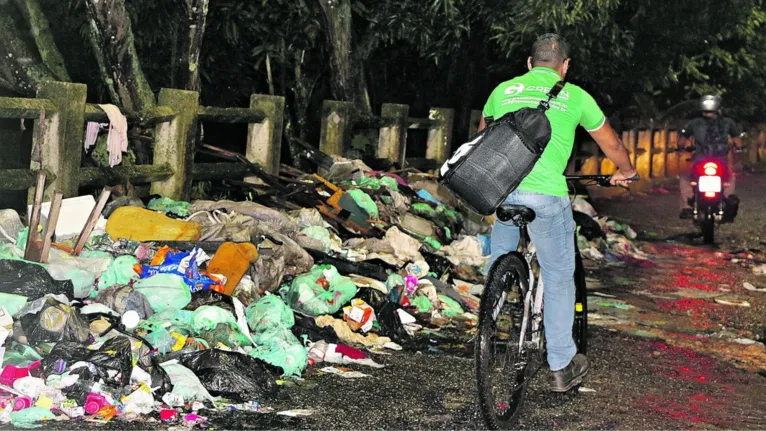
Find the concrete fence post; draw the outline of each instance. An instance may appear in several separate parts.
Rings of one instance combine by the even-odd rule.
[[[409,113],[409,106],[400,104],[382,104],[381,111],[381,117],[388,119],[393,119],[394,123],[388,126],[380,128],[379,135],[378,157],[391,160],[398,163],[402,166],[405,162],[408,125],[407,121]]]
[[[598,175],[600,170],[599,155],[599,148],[594,141],[587,141],[583,143],[583,152],[589,156],[583,160],[582,165],[580,171],[582,175]]]
[[[285,99],[281,96],[276,96],[256,94],[251,94],[250,108],[257,109],[263,112],[266,118],[261,123],[252,123],[248,125],[248,132],[246,154],[248,160],[261,166],[268,174],[278,175],[280,169],[281,149],[284,118]],[[244,180],[251,183],[256,181],[257,177],[249,177]]]
[[[347,137],[352,125],[352,119],[353,103],[330,100],[324,100],[322,110],[322,122],[320,136],[320,150],[326,154],[339,156],[344,153]]]
[[[651,174],[652,178],[666,178],[666,167],[668,131],[666,129],[654,130],[652,136],[652,165]]]
[[[44,199],[51,199],[54,188],[62,191],[65,197],[73,197],[78,195],[79,183],[79,171],[82,159],[83,150],[85,105],[87,93],[87,85],[81,84],[58,82],[44,82],[37,91],[37,98],[48,99],[54,103],[58,109],[56,113],[50,113],[42,123],[44,131],[41,135],[39,122],[35,122],[33,140],[32,169],[46,169],[56,175],[56,179],[46,190]]]
[[[187,200],[191,192],[192,174],[191,170],[195,152],[195,144],[197,125],[197,114],[199,102],[199,92],[163,88],[160,92],[158,101],[160,106],[168,106],[176,110],[178,114],[172,121],[161,123],[156,126],[153,165],[157,166],[167,164],[173,169],[174,175],[166,180],[151,183],[151,193],[175,199]]]
[[[677,152],[678,140],[678,132],[674,130],[669,130],[667,133],[667,150],[670,151],[667,155],[666,164],[667,177],[676,177],[680,172],[680,159],[684,153]]]
[[[438,121],[440,122],[429,128],[426,152],[426,158],[437,161],[440,165],[444,163],[451,154],[451,145],[454,117],[455,115],[454,110],[443,108],[432,108],[429,115],[429,119]]]

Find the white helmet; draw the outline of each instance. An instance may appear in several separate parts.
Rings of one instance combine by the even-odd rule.
[[[722,99],[719,95],[703,95],[699,101],[699,105],[700,109],[704,112],[717,112],[721,109]]]

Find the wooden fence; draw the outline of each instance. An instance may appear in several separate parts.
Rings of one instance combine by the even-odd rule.
[[[152,165],[120,166],[112,168],[82,167],[83,143],[86,121],[107,122],[106,114],[96,105],[86,103],[87,87],[82,84],[49,82],[41,86],[35,98],[0,98],[0,119],[35,119],[32,162],[29,169],[0,169],[0,190],[26,190],[35,185],[36,170],[46,170],[49,180],[45,196],[49,198],[54,189],[63,191],[65,197],[77,196],[80,187],[111,185],[127,181],[134,184],[151,183],[151,192],[177,199],[189,199],[192,180],[242,179],[255,181],[247,165],[235,163],[194,163],[198,121],[248,124],[245,156],[269,174],[278,174],[280,167],[284,104],[284,97],[252,94],[249,108],[223,108],[199,106],[199,93],[189,91],[162,88],[158,97],[158,106],[139,115],[127,116],[130,124],[155,128]],[[443,163],[452,153],[454,110],[432,107],[427,118],[409,117],[409,105],[382,104],[380,116],[361,116],[356,113],[352,103],[327,100],[323,103],[319,150],[331,155],[341,155],[348,148],[353,130],[378,130],[377,156],[404,165],[407,161],[407,131],[416,129],[427,130],[425,158],[436,165]],[[642,188],[661,180],[673,178],[688,165],[686,153],[677,152],[677,130],[673,126],[631,129],[621,136],[639,172],[645,180],[636,188]],[[586,142],[575,149],[567,172],[587,174],[612,174],[616,167],[602,156],[594,143]],[[766,163],[766,126],[747,127],[748,137],[745,152],[740,156],[745,164]],[[475,132],[481,113],[473,110],[469,130]]]
[[[99,106],[86,103],[86,85],[72,83],[50,82],[41,86],[35,98],[14,98],[0,97],[0,119],[36,119],[33,134],[33,158],[29,169],[0,169],[0,190],[25,190],[35,185],[36,170],[44,170],[47,174],[46,198],[50,198],[53,190],[61,190],[65,197],[77,196],[80,187],[110,185],[128,181],[134,184],[151,183],[151,193],[178,199],[189,199],[192,180],[242,179],[254,181],[248,166],[236,163],[194,163],[196,133],[199,121],[247,124],[248,128],[245,156],[262,167],[265,172],[275,174],[279,173],[283,125],[284,97],[252,94],[249,108],[223,108],[199,106],[199,93],[189,91],[162,88],[158,97],[158,106],[147,112],[127,117],[129,124],[155,128],[152,165],[118,166],[112,168],[82,167],[83,145],[86,121],[107,122],[108,118]],[[379,129],[379,156],[401,163],[405,161],[407,129],[428,129],[427,158],[443,162],[450,153],[453,110],[433,108],[428,119],[408,117],[408,105],[383,104],[380,116],[362,117],[354,113],[352,104],[346,102],[324,101],[320,148],[329,154],[343,154],[353,129]]]

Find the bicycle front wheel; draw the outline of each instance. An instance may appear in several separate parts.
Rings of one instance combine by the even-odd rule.
[[[526,263],[516,254],[508,254],[499,258],[494,264],[489,272],[480,306],[478,329],[475,347],[475,354],[479,403],[481,412],[488,429],[507,429],[513,426],[520,413],[526,389],[528,353],[523,349],[519,349],[519,341],[523,312],[523,294],[528,288],[528,272]]]

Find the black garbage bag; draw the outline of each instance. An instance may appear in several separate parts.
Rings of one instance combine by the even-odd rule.
[[[180,357],[180,363],[194,372],[208,391],[215,396],[219,396],[236,401],[253,401],[275,398],[278,388],[274,376],[282,372],[258,359],[239,353],[213,349],[187,354]]]
[[[92,351],[81,344],[74,342],[64,341],[56,344],[49,354],[42,359],[42,365],[46,375],[57,374],[62,374],[61,367],[65,369],[77,362],[86,360]]]
[[[39,300],[45,303],[38,313],[26,314],[18,319],[29,344],[35,344],[65,341],[84,343],[89,339],[90,333],[88,325],[76,309],[69,305],[58,301],[51,297]]]
[[[108,384],[124,387],[130,384],[130,378],[133,370],[131,340],[123,336],[119,336],[106,341],[97,351],[92,351],[85,360],[95,366],[98,371],[98,375]]]
[[[300,340],[303,341],[303,336],[307,337],[310,341],[315,342],[323,340],[329,343],[339,343],[340,341],[335,331],[331,326],[323,327],[319,327],[316,323],[314,317],[300,315],[295,312],[295,325],[291,328],[291,332]]]
[[[0,260],[0,292],[24,296],[32,300],[40,298],[48,294],[63,294],[72,300],[73,296],[73,285],[71,281],[58,281],[53,279],[44,268],[38,265],[19,260]]]
[[[448,272],[452,269],[453,265],[448,259],[442,256],[437,255],[427,250],[423,247],[420,251],[424,258],[428,264],[431,271],[435,273],[440,275],[444,274]]]
[[[371,288],[367,287],[360,287],[357,293],[356,297],[362,300],[373,308],[377,313],[380,308],[388,302],[387,295],[376,289]]]
[[[597,221],[592,218],[587,214],[577,211],[573,211],[573,217],[577,226],[580,228],[578,232],[589,241],[599,238],[606,238],[606,235],[601,228]]]
[[[377,311],[377,317],[380,328],[379,334],[390,338],[397,343],[409,339],[410,337],[400,319],[397,311],[401,306],[392,302],[388,302]]]

